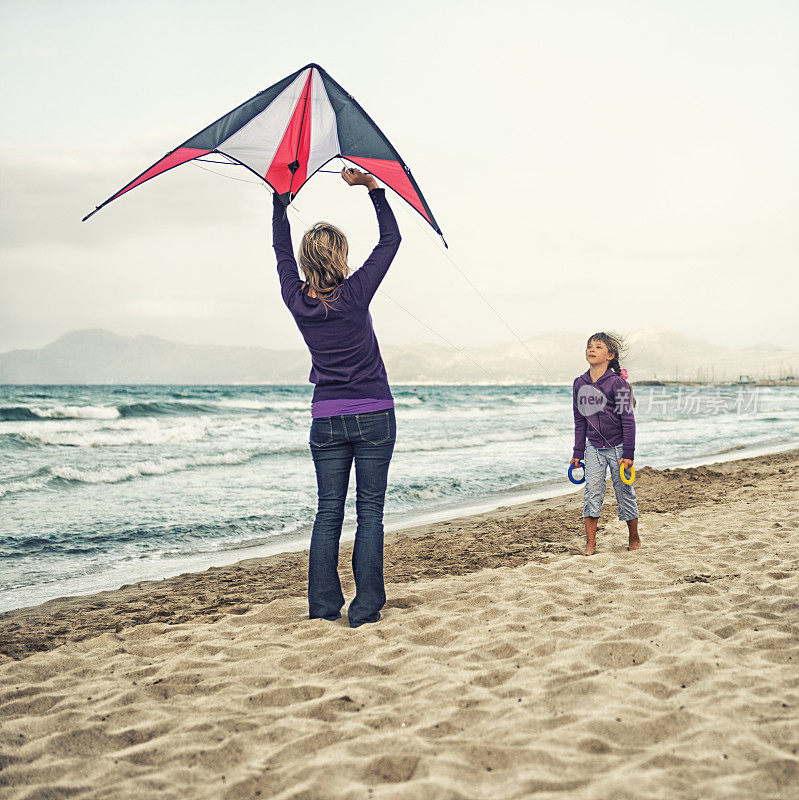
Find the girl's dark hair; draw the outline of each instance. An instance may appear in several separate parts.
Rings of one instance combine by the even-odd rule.
[[[621,371],[621,359],[626,358],[627,352],[627,348],[624,338],[618,334],[602,332],[597,332],[589,337],[586,344],[586,348],[589,346],[591,341],[600,341],[604,343],[610,352],[615,355],[608,365],[610,369],[620,375]],[[633,406],[638,405],[631,388],[631,397]]]
[[[589,337],[586,344],[586,349],[591,341],[600,341],[605,344],[609,352],[613,353],[614,357],[609,364],[609,368],[618,374],[621,372],[621,358],[626,357],[626,346],[623,337],[617,334],[602,332],[597,332]]]

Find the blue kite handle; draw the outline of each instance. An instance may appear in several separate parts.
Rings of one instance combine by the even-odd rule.
[[[573,477],[573,471],[576,465],[571,463],[568,470],[568,477],[570,481],[574,484],[578,485],[585,482],[585,465],[583,461],[579,461],[579,465],[577,465],[577,468],[583,469],[583,476],[579,481]]]

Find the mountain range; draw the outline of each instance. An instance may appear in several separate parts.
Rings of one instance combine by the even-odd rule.
[[[307,382],[310,360],[305,350],[273,350],[260,347],[187,344],[147,335],[123,336],[100,328],[69,332],[40,349],[17,349],[0,354],[0,384],[301,384]],[[555,332],[536,336],[525,341],[456,349],[429,343],[382,347],[390,380],[395,383],[568,383],[587,368],[584,357],[585,336],[571,332]],[[785,349],[766,343],[736,349],[726,348],[664,328],[649,327],[626,334],[629,356],[623,361],[631,380],[736,380],[741,376],[776,379],[789,375],[799,376],[799,351]]]

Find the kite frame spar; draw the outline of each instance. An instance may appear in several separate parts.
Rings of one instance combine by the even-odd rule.
[[[281,83],[288,86],[305,70],[317,70],[324,80],[328,81],[342,93],[378,136],[386,147],[395,157],[397,164],[402,167],[405,175],[424,209],[424,214],[396,189],[384,180],[386,184],[428,222],[439,235],[445,247],[449,247],[410,169],[393,146],[380,128],[352,95],[348,92],[320,66],[310,62],[285,78],[273,84],[229,111],[170,151],[84,217],[84,222],[111,202],[142,183],[184,164],[194,161],[200,161],[206,156],[217,154],[245,168],[270,187],[273,192],[278,192],[270,181],[253,168],[227,153],[216,148],[199,152],[196,156],[182,160],[147,177],[148,173],[171,155],[185,147],[202,133],[233,114],[259,96],[272,90]],[[338,152],[316,167],[305,179],[296,192],[292,191],[295,170],[293,170],[287,199],[282,200],[286,205],[290,204],[308,181],[334,159],[339,158],[363,169],[369,169],[348,156]],[[297,152],[305,119],[304,107],[309,97],[306,93],[298,138]],[[291,165],[286,165],[290,169],[297,161],[297,155]]]

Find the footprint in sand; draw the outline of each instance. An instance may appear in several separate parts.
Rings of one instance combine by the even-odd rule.
[[[423,602],[419,597],[411,596],[392,598],[388,599],[384,607],[387,608],[395,608],[406,609],[411,608]]]
[[[294,704],[316,699],[322,696],[326,692],[322,687],[307,685],[292,687],[280,687],[256,693],[249,698],[249,703],[254,707],[286,707]]]
[[[409,781],[415,775],[421,757],[414,755],[392,755],[390,756],[382,756],[373,760],[368,764],[363,773],[363,780],[367,783],[397,783]]]
[[[650,646],[639,641],[631,641],[620,640],[614,641],[602,642],[592,647],[588,651],[590,661],[599,666],[612,669],[635,666],[642,664],[649,660],[655,652]]]
[[[499,686],[507,681],[515,672],[515,670],[495,670],[479,675],[472,679],[471,684],[485,688],[493,688]]]

